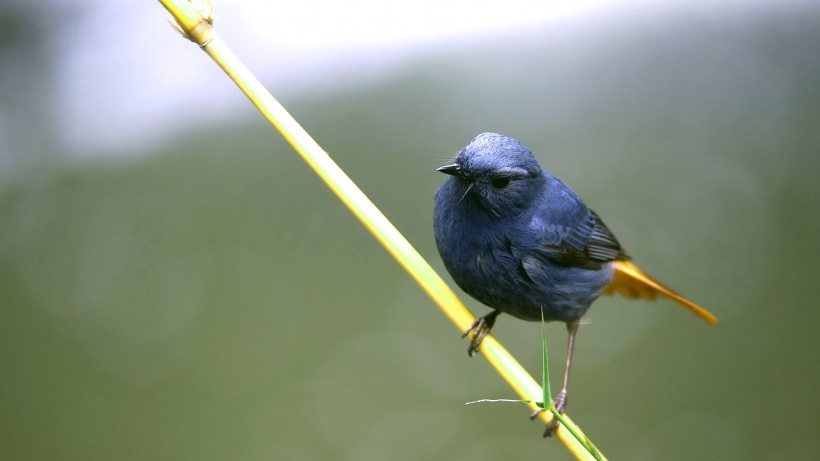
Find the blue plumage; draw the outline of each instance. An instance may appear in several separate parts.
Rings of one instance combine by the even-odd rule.
[[[454,164],[439,169],[452,175],[436,192],[434,219],[435,237],[440,254],[448,271],[463,290],[486,305],[524,320],[540,321],[542,308],[545,320],[578,321],[612,278],[613,270],[609,262],[617,258],[627,258],[614,238],[599,219],[567,185],[542,169],[530,151],[518,141],[498,134],[486,133],[478,136],[458,154]]]
[[[437,246],[447,269],[461,289],[495,310],[476,321],[464,335],[472,333],[468,354],[473,355],[501,312],[529,321],[545,320],[566,322],[569,336],[567,359],[563,387],[553,402],[560,413],[565,407],[574,340],[581,317],[612,279],[615,269],[612,261],[629,259],[613,235],[596,214],[563,182],[542,169],[530,151],[518,141],[495,133],[485,133],[478,136],[458,154],[453,164],[437,169],[452,176],[439,188],[435,196],[434,227]],[[545,436],[552,434],[557,427],[554,419],[545,432]]]
[[[439,171],[451,176],[435,194],[434,228],[437,245],[446,268],[460,287],[476,299],[493,308],[492,312],[477,319],[464,335],[471,335],[468,353],[473,355],[501,312],[532,321],[544,320],[565,322],[568,330],[567,359],[562,389],[553,401],[558,412],[564,412],[575,337],[580,321],[593,301],[603,292],[619,293],[632,298],[654,299],[658,296],[673,300],[712,325],[717,325],[717,318],[711,313],[650,277],[631,262],[612,233],[598,216],[563,182],[542,169],[530,151],[518,141],[495,133],[485,133],[478,136],[459,152],[453,164],[440,167]],[[554,418],[543,435],[551,435],[557,426]]]

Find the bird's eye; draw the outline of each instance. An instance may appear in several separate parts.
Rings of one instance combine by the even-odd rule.
[[[510,183],[510,177],[506,176],[497,176],[491,180],[491,184],[493,188],[500,190],[506,188]]]

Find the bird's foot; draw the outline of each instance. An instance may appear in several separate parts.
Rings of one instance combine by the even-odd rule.
[[[567,393],[565,389],[562,389],[553,401],[556,411],[563,416],[567,401]],[[557,418],[553,417],[551,421],[547,425],[542,437],[551,437],[557,430],[560,423]],[[540,411],[545,411],[540,409],[531,416],[531,419],[534,419]]]
[[[468,355],[472,357],[483,340],[493,327],[496,317],[499,315],[500,311],[492,311],[492,312],[484,316],[477,318],[468,329],[464,331],[462,338],[466,337],[470,334],[470,343],[468,347]]]

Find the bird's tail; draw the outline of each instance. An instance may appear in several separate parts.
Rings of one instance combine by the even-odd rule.
[[[603,293],[609,295],[617,293],[629,298],[654,299],[659,296],[674,300],[700,318],[714,326],[718,326],[718,320],[712,313],[690,301],[649,276],[630,261],[617,260],[613,262],[615,271],[612,281],[606,286]]]

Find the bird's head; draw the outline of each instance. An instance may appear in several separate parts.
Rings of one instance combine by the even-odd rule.
[[[454,163],[436,169],[453,177],[451,180],[456,182],[460,202],[471,198],[490,214],[498,218],[508,217],[517,215],[527,208],[541,190],[545,180],[540,166],[530,151],[517,140],[495,133],[484,133],[479,135],[458,153]]]

